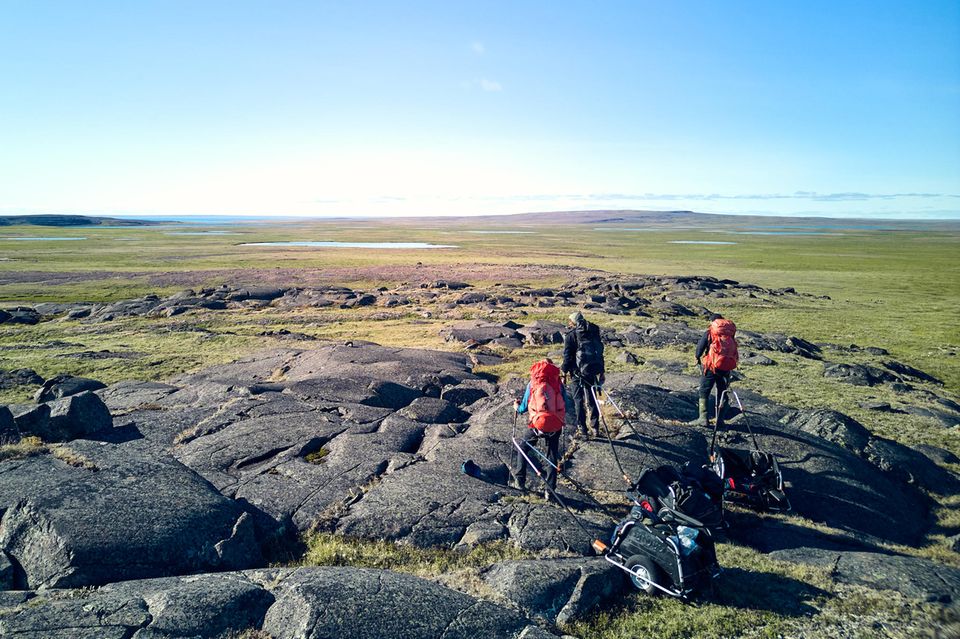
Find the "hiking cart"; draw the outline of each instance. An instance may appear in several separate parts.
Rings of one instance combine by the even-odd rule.
[[[686,599],[709,588],[713,580],[720,572],[713,539],[708,529],[703,523],[660,504],[655,498],[652,504],[645,495],[629,492],[628,496],[634,504],[628,517],[616,525],[608,545],[597,539],[592,545],[599,555],[625,572],[634,586],[648,594],[664,593],[671,596]]]
[[[754,509],[775,512],[786,512],[792,509],[784,490],[782,473],[774,455],[762,450],[756,437],[747,420],[743,420],[754,446],[752,450],[717,447],[718,427],[723,395],[732,396],[741,414],[745,415],[742,405],[736,393],[728,389],[717,400],[717,418],[715,422],[709,457],[712,471],[723,481],[723,499],[728,502],[746,506]]]

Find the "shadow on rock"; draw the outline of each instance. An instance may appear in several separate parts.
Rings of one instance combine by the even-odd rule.
[[[711,602],[719,604],[749,610],[766,610],[780,615],[796,617],[814,615],[819,610],[808,603],[818,598],[828,596],[828,592],[804,582],[785,576],[772,573],[756,572],[736,567],[725,568],[716,585]]]

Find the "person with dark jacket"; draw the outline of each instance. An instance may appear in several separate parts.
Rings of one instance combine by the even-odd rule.
[[[594,437],[599,437],[599,408],[596,404],[591,389],[604,383],[603,344],[598,326],[586,320],[578,310],[568,317],[569,330],[564,337],[564,354],[561,369],[564,374],[570,376],[571,384],[571,393],[574,405],[578,434],[585,439],[589,438],[587,427],[588,420]]]
[[[736,328],[733,322],[725,319],[719,313],[710,316],[710,325],[699,341],[695,353],[697,364],[701,369],[698,403],[698,418],[689,424],[709,428],[708,404],[711,391],[716,386],[718,399],[723,398],[722,405],[718,410],[718,427],[722,424],[724,411],[728,402],[723,394],[729,387],[731,373],[738,363],[738,356],[735,335]]]

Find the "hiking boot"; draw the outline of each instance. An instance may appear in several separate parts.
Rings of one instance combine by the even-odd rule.
[[[710,425],[708,417],[708,398],[700,397],[698,401],[698,406],[699,414],[698,418],[687,423],[688,426],[695,426],[709,428]]]
[[[511,488],[522,491],[525,491],[525,482],[518,481],[515,477],[511,476],[508,481],[508,487]]]
[[[736,407],[727,405],[722,413],[722,423],[732,424],[738,422],[743,416],[743,411]]]

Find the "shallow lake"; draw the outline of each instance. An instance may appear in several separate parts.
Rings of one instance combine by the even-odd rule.
[[[738,242],[720,241],[712,241],[690,240],[676,240],[674,241],[669,241],[666,243],[677,244],[688,244],[711,245],[734,245]]]
[[[446,245],[417,242],[352,242],[330,241],[287,241],[285,242],[262,242],[244,243],[240,246],[281,246],[304,247],[329,247],[352,248],[385,249],[423,249],[446,248],[457,248],[457,245]]]
[[[842,236],[846,233],[841,233],[814,231],[718,231],[723,233],[739,235],[781,236]]]

